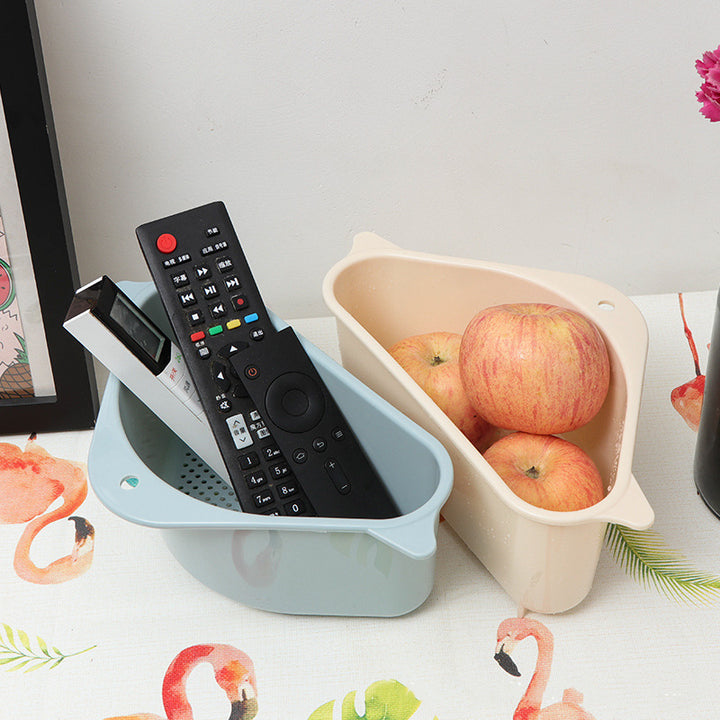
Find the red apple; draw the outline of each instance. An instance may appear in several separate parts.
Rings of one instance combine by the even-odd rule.
[[[481,444],[484,437],[490,429],[488,424],[469,403],[460,375],[458,360],[461,334],[438,331],[406,338],[389,348],[388,352],[440,408],[472,443]]]
[[[502,438],[489,447],[484,454],[485,459],[516,495],[532,505],[549,510],[568,511],[583,509],[600,501],[604,496],[603,482],[597,467],[584,450],[569,441],[550,435],[538,435],[516,432]]]
[[[610,366],[606,345],[597,327],[580,313],[554,305],[539,303],[500,304],[482,310],[470,321],[463,334],[459,359],[461,375],[469,400],[478,413],[494,426],[537,434],[563,433],[584,425],[595,416],[602,406],[609,388]]]

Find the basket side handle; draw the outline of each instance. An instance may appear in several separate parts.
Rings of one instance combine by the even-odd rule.
[[[364,231],[354,235],[352,246],[349,255],[372,252],[392,250],[396,250],[400,249],[397,245],[370,231]]]

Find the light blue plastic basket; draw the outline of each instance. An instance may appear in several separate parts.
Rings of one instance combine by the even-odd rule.
[[[276,612],[304,614],[382,616],[402,615],[416,608],[428,597],[433,585],[439,513],[452,487],[452,464],[444,446],[302,337],[305,348],[404,514],[389,520],[271,517],[240,512],[233,491],[111,374],[106,386],[90,450],[88,462],[90,481],[97,496],[112,512],[133,523],[160,528],[171,552],[185,569],[208,587],[250,606]],[[152,283],[121,283],[121,288],[169,333],[169,327]],[[273,315],[273,323],[279,328],[285,324]]]

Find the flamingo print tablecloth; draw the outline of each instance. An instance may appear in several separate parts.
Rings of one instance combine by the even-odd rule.
[[[677,294],[634,298],[649,323],[650,348],[633,470],[657,515],[653,535],[642,537],[706,579],[709,586],[693,602],[680,584],[680,596],[634,578],[624,561],[605,547],[590,596],[576,608],[562,615],[516,617],[516,608],[485,569],[446,525],[441,523],[435,587],[429,599],[412,614],[392,619],[282,616],[247,608],[208,590],[175,562],[157,531],[132,525],[109,513],[88,490],[85,467],[91,432],[0,437],[0,719],[99,720],[110,718],[320,720],[369,718],[390,720],[535,718],[553,710],[555,718],[716,718],[718,696],[716,670],[720,663],[720,595],[712,587],[720,571],[720,525],[696,494],[691,473],[695,434],[670,402],[670,390],[692,379],[695,373],[679,313]],[[685,309],[704,370],[715,307],[715,292],[685,294]],[[322,318],[294,322],[295,328],[334,357],[338,356],[333,320]]]

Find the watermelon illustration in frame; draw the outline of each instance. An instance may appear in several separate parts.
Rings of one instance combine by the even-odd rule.
[[[9,264],[0,257],[0,312],[6,310],[13,302],[15,295]]]
[[[33,0],[4,0],[0,28],[0,435],[92,428],[98,408],[97,393],[91,358],[61,325],[79,282],[61,170]]]

